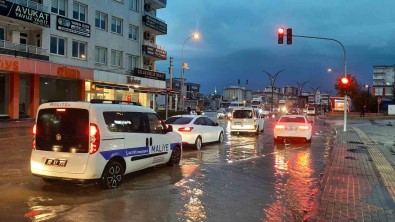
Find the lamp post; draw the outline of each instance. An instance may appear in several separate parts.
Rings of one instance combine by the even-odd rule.
[[[181,97],[180,95],[181,103],[181,108],[184,109],[184,103],[185,105],[184,97],[186,92],[186,90],[184,94],[184,90],[185,80],[184,75],[185,69],[189,68],[188,67],[187,64],[184,64],[184,47],[187,41],[192,38],[195,39],[199,39],[199,33],[194,33],[194,34],[184,40],[182,47],[182,62],[181,67],[182,65],[181,74]]]
[[[298,105],[300,109],[301,100],[301,96],[304,85],[310,81],[304,81],[303,83],[297,82],[299,81],[294,81],[298,86],[298,91],[299,89],[298,96]],[[305,107],[305,104],[304,105]]]
[[[264,70],[262,71],[265,72],[267,74],[271,82],[271,89],[272,93],[270,94],[272,94],[271,99],[272,99],[271,103],[272,101],[271,106],[271,110],[273,110],[274,96],[274,88],[273,90],[275,82],[275,81],[277,77],[280,72],[284,71],[284,69],[277,72],[277,73],[273,75],[269,73]]]

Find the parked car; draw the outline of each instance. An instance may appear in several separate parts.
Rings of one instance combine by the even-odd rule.
[[[221,108],[215,113],[217,113],[217,117],[218,119],[222,119],[226,118],[227,114],[227,113],[225,108]]]
[[[312,134],[312,127],[311,122],[309,122],[305,115],[284,115],[279,118],[274,128],[274,141],[277,142],[281,141],[283,139],[302,139],[306,142],[311,142]]]
[[[168,118],[165,122],[166,125],[172,126],[173,130],[181,134],[183,144],[194,145],[197,150],[201,149],[204,143],[212,142],[216,142],[223,143],[224,137],[224,131],[222,127],[208,117],[199,115],[177,115]]]
[[[232,115],[230,125],[230,131],[231,133],[238,132],[252,132],[258,134],[264,131],[264,121],[259,114],[259,111],[251,107],[240,107],[238,108],[234,108],[232,112]]]

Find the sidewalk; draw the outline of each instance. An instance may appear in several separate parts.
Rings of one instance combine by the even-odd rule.
[[[19,120],[1,120],[0,123],[0,129],[3,128],[7,128],[24,127],[32,127],[34,124],[34,120],[32,119],[21,119]]]
[[[337,132],[337,137],[330,158],[329,162],[325,170],[321,186],[321,195],[318,201],[316,221],[395,221],[395,155],[391,156],[392,154],[388,148],[371,139],[372,133],[371,131],[364,132],[363,130],[372,130],[377,134],[374,140],[390,141],[395,133],[395,126],[386,128],[382,128],[378,125],[374,130],[372,126],[367,125],[359,127],[349,126],[348,131],[344,133],[341,126],[334,127]]]

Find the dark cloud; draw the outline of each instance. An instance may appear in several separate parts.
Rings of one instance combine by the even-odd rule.
[[[395,14],[392,10],[395,6],[395,1],[389,0],[372,1],[368,0],[330,0],[296,0],[292,1],[280,0],[272,1],[266,0],[233,1],[223,0],[173,0],[168,2],[167,8],[158,10],[158,17],[166,21],[168,25],[168,35],[159,37],[158,42],[166,48],[168,55],[174,57],[174,77],[180,77],[182,44],[196,29],[202,33],[202,39],[197,42],[190,40],[184,46],[184,60],[190,65],[190,70],[186,70],[186,78],[191,82],[201,83],[203,93],[213,92],[215,86],[220,92],[226,85],[235,84],[239,78],[245,87],[245,80],[249,79],[248,89],[261,90],[271,83],[263,70],[273,73],[285,69],[278,77],[275,86],[296,85],[295,81],[303,82],[309,81],[305,89],[320,87],[324,90],[332,90],[337,76],[344,72],[342,47],[334,42],[311,39],[295,38],[292,45],[278,45],[276,29],[281,26],[293,28],[294,34],[335,38],[344,44],[347,52],[348,72],[356,76],[361,84],[372,83],[372,75],[373,65],[390,65],[395,64],[394,58],[395,44]],[[158,62],[158,70],[167,70],[169,62]],[[326,73],[329,67],[333,69],[333,73]]]

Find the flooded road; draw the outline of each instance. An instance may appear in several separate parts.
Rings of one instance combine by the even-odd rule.
[[[39,178],[31,176],[29,163],[31,148],[31,129],[27,127],[4,129],[0,131],[1,166],[0,197],[0,221],[243,221],[302,221],[312,209],[319,188],[319,184],[333,141],[333,132],[317,119],[314,124],[314,135],[311,144],[298,143],[297,141],[288,141],[283,144],[273,144],[273,120],[265,120],[265,132],[258,135],[230,135],[227,121],[219,120],[220,125],[225,129],[225,144],[205,144],[200,151],[185,146],[181,165],[177,167],[159,166],[128,175],[120,188],[113,190],[101,190],[95,184],[77,185],[66,182],[56,182],[48,183]]]

